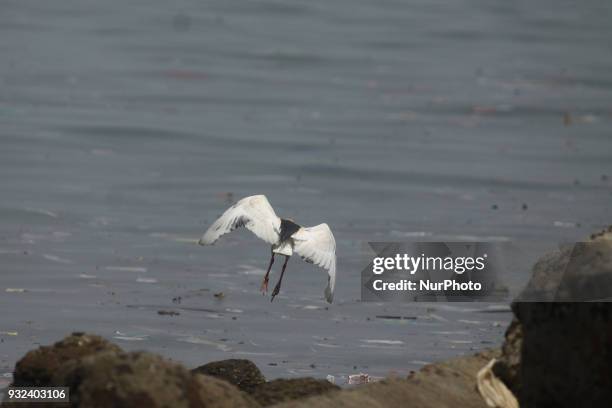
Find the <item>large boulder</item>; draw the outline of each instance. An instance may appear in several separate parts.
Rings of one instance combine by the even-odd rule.
[[[544,256],[536,263],[531,280],[522,294],[517,298],[512,307],[519,323],[512,330],[513,334],[507,335],[502,359],[494,368],[495,373],[517,394],[521,407],[550,407],[609,406],[612,396],[612,303],[597,300],[610,300],[612,291],[612,227],[592,235],[588,241],[565,247]]]
[[[266,379],[259,369],[252,361],[244,359],[227,359],[208,363],[192,370],[192,372],[212,376],[226,381],[236,386],[240,389],[244,391],[250,392],[256,387],[266,382]]]
[[[499,357],[499,351],[487,350],[472,356],[462,357],[439,363],[431,364],[426,366],[406,379],[388,379],[354,388],[324,394],[303,399],[287,401],[274,406],[277,408],[305,408],[309,407],[342,408],[394,408],[399,406],[407,408],[487,408],[486,404],[477,390],[476,380],[477,374],[491,359]]]
[[[16,364],[14,372],[13,386],[52,386],[52,376],[61,366],[69,362],[77,360],[102,352],[110,351],[121,352],[119,347],[98,336],[81,333],[73,333],[73,334],[56,343],[51,346],[43,346],[29,352],[20,360]]]
[[[169,407],[189,408],[257,407],[258,403],[229,383],[215,378],[193,373],[184,367],[153,354],[142,352],[122,353],[108,352],[90,356],[77,361],[70,362],[59,368],[52,378],[52,382],[70,387],[72,408],[148,407],[153,408]]]
[[[544,255],[534,265],[531,279],[517,298],[514,303],[538,302],[571,302],[594,301],[606,299],[612,300],[612,226],[593,235],[587,241],[563,245],[558,249]]]
[[[269,406],[280,402],[304,398],[311,396],[319,395],[339,390],[341,388],[325,380],[306,377],[307,378],[284,379],[278,379],[260,385],[253,390],[251,394],[253,398],[263,406]]]
[[[547,407],[608,406],[612,400],[612,303],[574,303],[517,303],[514,307],[515,312],[522,325],[523,337],[520,367],[520,381],[523,385],[519,390],[518,396],[521,407]]]

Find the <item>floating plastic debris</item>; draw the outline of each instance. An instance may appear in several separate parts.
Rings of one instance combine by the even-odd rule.
[[[14,336],[18,336],[18,332],[16,331],[0,331],[0,335]]]
[[[332,375],[327,375],[326,377],[327,381],[333,384],[335,384],[335,377]]]
[[[477,373],[477,388],[481,396],[482,396],[488,407],[505,408],[518,408],[519,404],[515,396],[495,374],[493,371],[493,366],[497,359],[493,359]]]

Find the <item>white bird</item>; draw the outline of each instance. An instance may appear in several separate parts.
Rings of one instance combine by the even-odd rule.
[[[285,255],[285,259],[279,280],[272,293],[271,302],[278,295],[287,263],[294,251],[307,262],[315,264],[327,270],[328,274],[328,283],[324,293],[327,301],[332,303],[336,277],[336,245],[334,237],[328,225],[324,223],[313,227],[303,227],[297,224],[290,219],[279,218],[264,195],[254,195],[242,199],[227,210],[210,226],[199,241],[199,245],[212,245],[222,236],[240,227],[244,226],[258,237],[271,245],[271,259],[260,289],[264,295],[268,289],[269,274],[274,261],[275,254]]]

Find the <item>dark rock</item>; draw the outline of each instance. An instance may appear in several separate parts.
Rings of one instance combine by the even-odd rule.
[[[522,339],[518,384],[511,374],[504,379],[511,388],[516,390],[521,408],[543,407],[609,406],[612,395],[612,303],[594,301],[609,298],[612,286],[612,228],[591,235],[591,240],[545,255],[534,267],[534,274],[526,289],[513,304],[513,310],[520,324]]]
[[[508,388],[517,396],[521,386],[520,367],[522,342],[523,336],[521,323],[514,317],[505,334],[505,340],[502,346],[502,354],[493,367],[493,371],[496,376],[505,383]]]
[[[192,372],[203,374],[222,379],[236,386],[242,390],[248,392],[258,385],[265,383],[266,379],[256,365],[249,360],[243,359],[229,359],[227,360],[215,361],[193,369]]]
[[[14,386],[52,386],[51,379],[58,368],[67,363],[74,360],[79,360],[85,357],[98,353],[106,351],[113,351],[118,352],[122,350],[119,347],[98,336],[79,333],[74,333],[51,346],[43,346],[35,350],[28,352],[22,359],[18,361],[15,367],[13,383]]]
[[[518,396],[521,407],[545,407],[608,406],[612,398],[612,327],[612,303],[550,303],[520,303],[515,305],[514,309],[523,327],[523,340],[520,373],[522,385]]]
[[[227,382],[211,377],[193,373],[184,367],[153,354],[142,352],[125,353],[107,352],[93,355],[77,361],[72,361],[64,365],[54,374],[52,382],[70,387],[72,408],[140,407],[159,408],[164,407],[191,408],[258,407],[254,400]]]
[[[278,379],[260,385],[251,392],[252,397],[263,406],[267,406],[286,401],[304,398],[327,393],[339,390],[340,388],[326,380],[316,379],[308,377],[307,378],[285,379]]]

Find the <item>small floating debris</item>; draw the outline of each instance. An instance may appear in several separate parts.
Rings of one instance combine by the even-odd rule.
[[[0,335],[14,336],[18,336],[18,332],[16,331],[0,331]]]
[[[5,292],[10,293],[23,293],[27,292],[27,289],[21,288],[7,288],[6,287]]]
[[[180,312],[169,310],[158,310],[157,313],[158,315],[167,316],[179,316],[180,314]]]
[[[225,296],[224,292],[217,292],[218,293],[214,293],[213,297],[214,295],[215,298],[220,300],[224,298]]]
[[[86,274],[79,274],[78,277],[82,279],[96,279],[97,277],[98,276]]]
[[[335,384],[335,377],[332,375],[327,375],[326,378],[327,381],[333,384]]]

